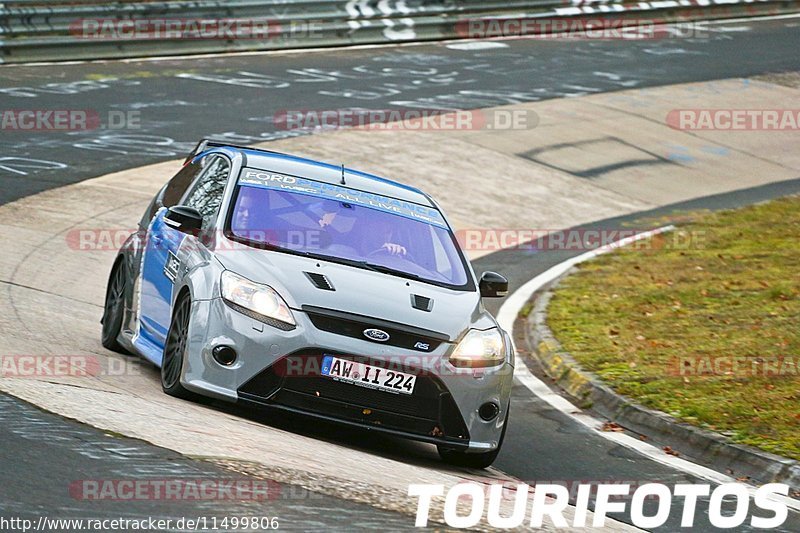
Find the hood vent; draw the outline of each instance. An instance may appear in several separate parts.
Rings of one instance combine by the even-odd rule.
[[[318,273],[304,272],[304,273],[316,288],[323,290],[332,291],[336,291],[332,284],[325,275]]]
[[[411,294],[411,304],[413,308],[424,311],[429,312],[432,310],[433,304],[433,300],[430,298],[414,294]]]

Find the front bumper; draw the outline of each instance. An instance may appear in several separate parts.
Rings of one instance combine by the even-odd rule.
[[[290,331],[282,331],[233,310],[220,299],[193,302],[188,354],[184,369],[183,385],[194,392],[227,400],[272,407],[457,449],[478,452],[491,451],[498,446],[506,416],[513,378],[513,366],[507,362],[498,367],[475,370],[456,369],[447,362],[447,354],[454,348],[451,343],[443,343],[428,353],[385,345],[317,328],[305,312],[293,310],[298,327]],[[380,366],[385,365],[400,371],[417,375],[417,384],[412,395],[393,394],[335,381],[318,373],[323,353]],[[239,356],[231,366],[219,365],[212,356],[212,349],[222,345],[233,347]],[[497,416],[488,421],[482,419],[477,412],[488,401],[500,407]]]

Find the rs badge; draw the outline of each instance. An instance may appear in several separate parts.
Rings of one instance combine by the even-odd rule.
[[[164,269],[164,274],[170,281],[174,283],[177,277],[180,265],[180,261],[176,255],[170,251],[165,264]]]

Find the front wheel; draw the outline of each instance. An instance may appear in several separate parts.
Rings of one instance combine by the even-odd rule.
[[[126,280],[126,273],[124,261],[120,261],[115,265],[109,278],[104,306],[104,313],[101,321],[102,327],[101,338],[101,342],[104,347],[110,350],[121,353],[127,353],[118,340],[119,335],[121,331],[124,314],[124,304]]]
[[[187,350],[191,307],[191,301],[187,294],[180,297],[176,304],[164,348],[161,369],[161,382],[163,391],[171,396],[183,399],[192,399],[194,394],[184,388],[180,382],[186,350]]]
[[[509,418],[508,413],[509,409],[507,409],[504,425],[501,434],[497,447],[493,451],[480,453],[468,453],[437,445],[437,450],[440,456],[443,461],[454,466],[465,467],[479,469],[485,469],[493,464],[500,452],[504,440]]]

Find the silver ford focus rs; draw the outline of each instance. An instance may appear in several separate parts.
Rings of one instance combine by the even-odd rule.
[[[477,279],[440,207],[423,191],[366,173],[278,153],[205,140],[191,153],[181,171],[160,190],[145,212],[138,230],[123,244],[110,274],[102,323],[102,343],[111,350],[134,352],[161,368],[162,389],[169,395],[188,399],[200,395],[316,417],[435,444],[444,461],[465,466],[485,468],[497,457],[507,425],[514,361],[512,340],[483,307],[481,298],[505,296],[509,283],[499,274],[487,272]]]

